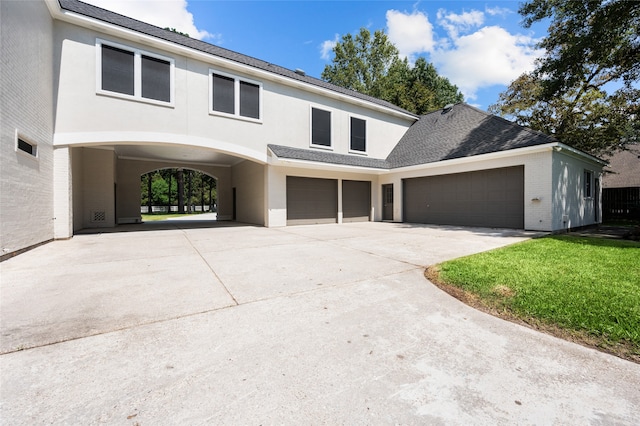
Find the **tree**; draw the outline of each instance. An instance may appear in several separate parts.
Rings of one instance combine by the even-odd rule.
[[[577,1],[555,0],[530,0],[521,6],[519,12],[524,18],[524,25],[528,28],[534,23],[551,18],[548,34],[538,45],[546,50],[545,56],[539,62],[535,74],[544,81],[542,95],[545,99],[577,89],[585,91],[593,86],[600,87],[612,81],[622,81],[628,89],[634,81],[638,81],[640,74],[640,2],[624,0],[595,0]]]
[[[607,154],[639,141],[640,91],[633,86],[640,76],[640,2],[617,0],[591,0],[582,2],[557,0],[530,0],[520,8],[526,27],[547,18],[552,18],[548,34],[538,45],[547,51],[537,63],[535,71],[517,78],[490,108],[492,112],[515,119],[518,123],[555,136],[562,142],[595,155]],[[618,88],[611,95],[607,92],[613,87]]]
[[[608,154],[627,145],[638,141],[637,121],[627,119],[640,113],[639,105],[637,100],[640,96],[640,91],[633,89],[620,90],[609,96],[604,90],[593,87],[577,95],[578,89],[573,89],[560,96],[545,100],[543,95],[544,89],[542,81],[532,74],[523,74],[511,84],[507,90],[501,94],[498,103],[488,108],[491,112],[512,118],[516,123],[553,136],[562,142],[573,147],[595,155]]]
[[[412,69],[407,59],[400,59],[398,50],[388,39],[383,30],[376,30],[373,35],[365,28],[361,28],[358,34],[354,37],[350,34],[343,36],[333,49],[334,55],[331,65],[326,65],[321,77],[326,81],[368,95],[385,100],[417,114],[422,114],[441,107],[449,103],[463,102],[463,96],[455,85],[451,84],[446,78],[438,75],[435,67],[423,58],[418,59]]]

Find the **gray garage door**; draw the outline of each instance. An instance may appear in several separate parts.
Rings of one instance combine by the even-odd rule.
[[[306,178],[287,176],[287,225],[325,223],[337,223],[337,193],[338,191],[337,180],[327,179]]]
[[[342,183],[342,198],[343,222],[369,221],[370,212],[371,184],[369,181],[360,181],[344,180]]]
[[[524,166],[518,166],[474,172],[437,176],[407,179],[403,180],[404,221],[414,223],[490,227],[498,227],[524,229]]]

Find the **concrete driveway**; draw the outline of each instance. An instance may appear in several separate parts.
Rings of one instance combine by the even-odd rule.
[[[120,227],[118,232],[76,236],[72,240],[53,242],[1,263],[0,421],[4,424],[64,423],[71,424],[484,424],[636,424],[640,418],[640,365],[572,344],[490,316],[470,308],[437,289],[422,276],[425,265],[521,241],[530,235],[513,231],[368,223],[274,228],[179,222]]]

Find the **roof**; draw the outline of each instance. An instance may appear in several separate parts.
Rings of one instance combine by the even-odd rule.
[[[331,91],[393,110],[411,116],[417,117],[412,113],[389,102],[372,97],[358,92],[340,87],[316,78],[300,74],[286,68],[195,39],[122,15],[76,0],[58,0],[62,9],[85,16],[169,42],[228,60],[264,71]]]
[[[318,162],[330,164],[383,169],[388,169],[388,163],[384,160],[358,155],[353,155],[339,154],[322,150],[317,150],[294,148],[278,145],[269,144],[269,149],[279,158]]]
[[[392,168],[422,164],[497,152],[558,142],[552,137],[516,124],[500,117],[488,113],[464,103],[459,103],[449,109],[432,112],[423,116],[411,126],[386,159]]]
[[[447,110],[439,110],[425,115],[410,127],[386,159],[377,159],[355,155],[338,154],[319,150],[294,148],[270,144],[269,147],[277,157],[291,159],[345,165],[389,169],[432,163],[445,160],[468,157],[558,142],[555,138],[527,128],[480,110],[465,103],[460,103]]]
[[[609,158],[609,166],[605,169],[611,173],[606,173],[603,177],[603,188],[610,188],[640,187],[640,147],[635,147],[628,150],[622,151],[618,151]]]

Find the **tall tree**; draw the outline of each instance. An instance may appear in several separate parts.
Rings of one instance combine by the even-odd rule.
[[[435,67],[423,58],[418,59],[412,69],[407,59],[400,59],[398,50],[389,40],[384,31],[378,30],[371,34],[366,28],[362,28],[355,37],[350,34],[343,36],[333,49],[334,57],[331,65],[326,65],[322,75],[323,79],[334,84],[385,100],[417,114],[422,114],[441,107],[449,103],[463,102],[463,96],[455,85],[451,84],[448,79],[438,75]]]
[[[550,18],[551,22],[547,35],[539,44],[547,53],[538,61],[535,71],[517,78],[490,109],[494,113],[513,118],[520,124],[551,134],[567,144],[595,155],[607,154],[639,140],[640,92],[635,86],[640,76],[640,2],[620,0],[565,1],[561,0],[530,0],[520,7],[525,26]],[[618,89],[610,94],[611,87]]]

